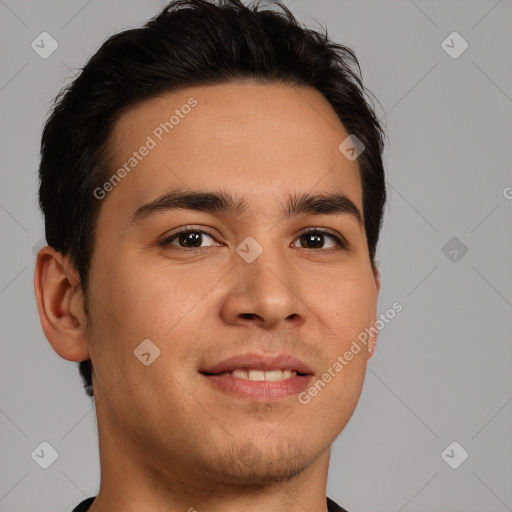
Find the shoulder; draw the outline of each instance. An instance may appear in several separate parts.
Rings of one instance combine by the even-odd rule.
[[[94,501],[95,497],[91,497],[86,499],[80,503],[74,508],[72,512],[86,512]]]
[[[343,508],[341,507],[335,502],[328,497],[327,498],[327,504],[328,512],[348,512]]]

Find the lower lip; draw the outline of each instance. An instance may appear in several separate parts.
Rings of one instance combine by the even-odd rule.
[[[253,381],[246,379],[237,378],[230,375],[211,375],[201,374],[214,386],[228,393],[249,399],[259,401],[273,401],[282,399],[286,397],[298,394],[305,390],[311,382],[313,375],[297,375],[285,380],[277,381]]]

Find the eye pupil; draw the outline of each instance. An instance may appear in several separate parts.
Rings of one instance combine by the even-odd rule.
[[[180,245],[184,243],[188,247],[200,247],[201,245],[201,239],[202,235],[200,233],[196,232],[187,232],[183,233],[180,233],[179,238]],[[199,245],[196,244],[199,242]]]
[[[307,246],[310,248],[321,248],[323,245],[321,238],[323,235],[316,234],[310,233],[302,236],[308,239]],[[308,243],[313,240],[313,243]],[[320,247],[317,247],[318,244],[320,244]]]

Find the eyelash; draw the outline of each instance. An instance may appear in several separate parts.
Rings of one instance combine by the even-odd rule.
[[[324,228],[310,228],[300,234],[297,240],[304,236],[311,234],[321,234],[330,237],[336,243],[336,247],[325,249],[321,248],[317,249],[313,248],[309,249],[311,251],[334,252],[342,250],[348,250],[349,246],[347,241],[343,237],[334,234]],[[203,230],[190,228],[188,227],[175,232],[171,235],[165,238],[159,242],[159,245],[163,247],[167,247],[174,244],[176,250],[182,250],[188,252],[192,252],[203,249],[202,247],[190,248],[181,247],[175,244],[170,243],[181,234],[196,233],[205,234],[214,240],[218,243],[213,235]],[[303,249],[308,249],[307,247],[300,247]]]

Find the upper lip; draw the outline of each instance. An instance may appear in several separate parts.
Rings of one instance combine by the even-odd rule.
[[[208,366],[200,370],[201,373],[219,374],[225,372],[231,372],[236,369],[254,369],[264,371],[279,369],[288,369],[303,374],[314,374],[309,366],[301,360],[287,354],[272,356],[267,356],[255,353],[247,353],[241,355],[233,356],[213,365]]]

